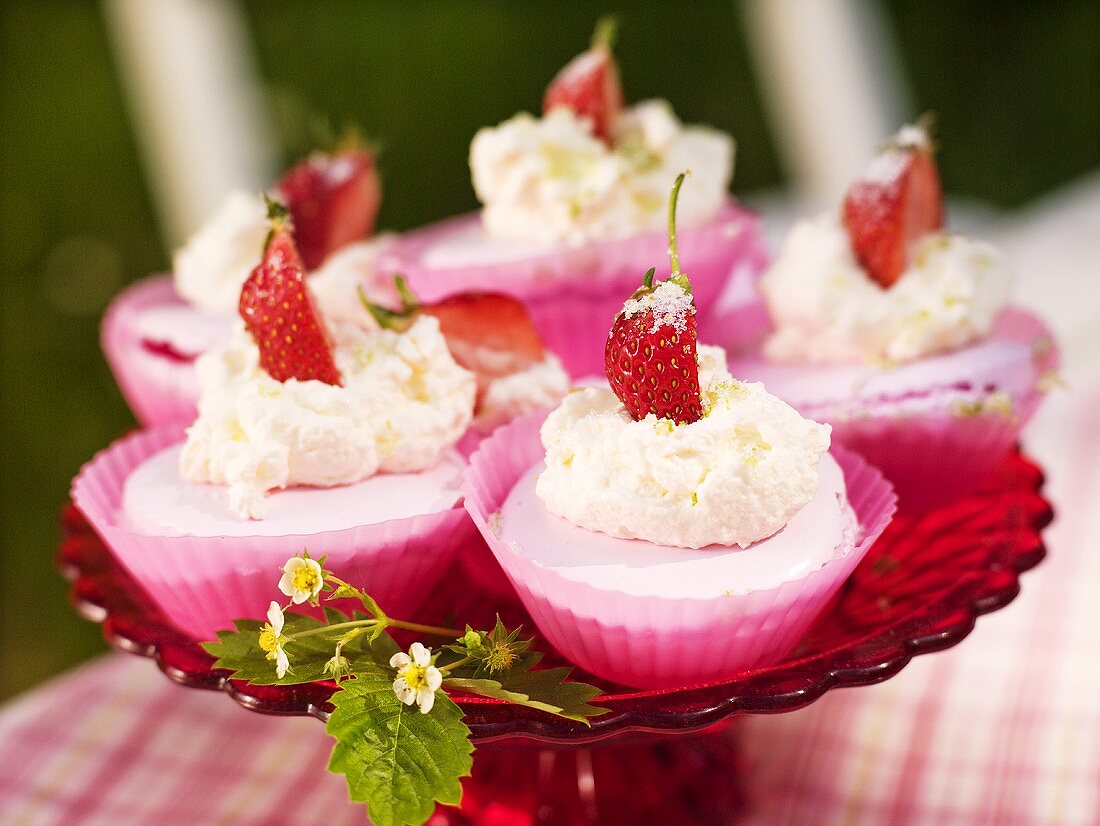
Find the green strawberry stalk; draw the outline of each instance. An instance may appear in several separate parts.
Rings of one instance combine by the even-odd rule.
[[[611,387],[633,419],[637,421],[651,415],[680,424],[690,423],[702,418],[702,405],[698,374],[696,318],[688,274],[681,272],[676,232],[676,208],[679,192],[685,177],[684,173],[677,177],[670,194],[669,207],[669,251],[671,270],[669,278],[661,282],[654,281],[655,267],[645,273],[642,286],[632,295],[614,321],[605,350],[605,370]]]

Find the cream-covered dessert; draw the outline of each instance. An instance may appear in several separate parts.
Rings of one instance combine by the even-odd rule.
[[[829,446],[829,427],[807,420],[756,383],[741,383],[726,379],[703,387],[704,412],[699,421],[678,425],[651,415],[634,422],[611,390],[590,387],[572,394],[546,419],[541,436],[546,450],[546,470],[540,475],[536,491],[547,510],[578,526],[617,537],[643,539],[656,544],[692,548],[717,545],[746,547],[781,530],[817,493],[819,482],[816,465]]]
[[[665,195],[679,171],[689,167],[700,182],[682,199],[680,219],[684,226],[697,226],[714,218],[726,202],[733,169],[733,142],[729,136],[712,129],[681,124],[666,101],[646,101],[623,111],[616,125],[612,144],[595,137],[591,122],[565,107],[555,107],[540,118],[522,113],[496,127],[482,128],[472,142],[470,159],[474,188],[483,205],[482,222],[486,233],[492,237],[548,244],[578,245],[594,240],[623,237],[662,229],[665,222]]]
[[[408,472],[429,468],[462,436],[471,421],[476,383],[473,375],[455,364],[436,320],[423,316],[402,334],[387,330],[368,331],[348,322],[331,326],[333,357],[344,383],[340,387],[320,381],[275,380],[260,367],[258,347],[242,329],[229,346],[205,355],[198,363],[201,391],[198,418],[189,430],[180,468],[185,481],[228,485],[231,506],[241,517],[262,518],[265,492],[294,485],[331,486],[356,482],[379,472]]]
[[[172,421],[190,422],[194,419],[198,385],[193,363],[198,356],[229,338],[241,288],[263,249],[268,230],[266,195],[234,189],[174,256],[174,275],[148,279],[117,298],[104,322],[103,342],[108,358],[131,407],[144,424]],[[292,214],[303,264],[315,280],[315,298],[333,321],[351,320],[363,324],[365,316],[356,296],[359,288],[378,302],[390,299],[389,278],[380,282],[376,276],[378,252],[390,239],[380,237],[368,242],[382,194],[371,154],[360,147],[341,149],[330,155],[316,153],[290,169],[270,194]]]
[[[738,374],[761,381],[805,415],[833,425],[833,438],[861,455],[891,478],[905,508],[921,512],[975,489],[1018,440],[1021,427],[1036,408],[1058,359],[1047,330],[1038,320],[1009,306],[1012,277],[1004,257],[991,245],[949,232],[945,226],[942,190],[931,141],[923,124],[901,128],[848,190],[838,214],[798,222],[791,231],[776,261],[758,283],[775,327],[759,355],[740,356],[733,366]]]
[[[756,319],[745,337],[755,340],[764,314],[753,286],[767,256],[757,217],[739,207],[729,192],[736,146],[730,136],[712,128],[681,123],[668,101],[650,100],[626,106],[615,59],[610,49],[610,26],[599,26],[591,47],[571,61],[553,78],[545,93],[541,113],[522,113],[476,132],[469,155],[472,183],[482,209],[405,234],[381,259],[383,270],[402,274],[426,301],[469,290],[503,291],[523,301],[539,333],[574,379],[598,373],[605,328],[648,263],[665,253],[664,223],[667,192],[680,170],[691,169],[693,185],[684,191],[681,215],[683,249],[701,307],[721,306],[736,315]],[[731,281],[740,288],[732,292],[726,289]]]
[[[733,380],[720,350],[698,344],[692,286],[680,269],[674,221],[669,234],[671,277],[656,283],[652,268],[616,317],[606,342],[605,371],[611,389],[590,387],[574,392],[544,419],[531,415],[497,431],[473,454],[464,487],[465,506],[543,634],[566,657],[608,680],[644,688],[682,686],[732,678],[745,669],[775,661],[787,653],[842,584],[889,519],[894,503],[883,480],[851,455],[829,453],[830,427],[807,420],[759,385]],[[669,212],[673,215],[682,175],[674,186]]]
[[[961,347],[985,339],[1008,302],[1012,276],[1002,255],[990,244],[943,232],[928,233],[915,243],[910,266],[888,290],[872,279],[857,261],[847,232],[833,215],[824,215],[814,220],[802,220],[791,230],[777,259],[759,282],[776,327],[765,345],[765,353],[774,360],[820,364],[857,363],[888,364],[906,362]]]
[[[776,328],[765,344],[765,354],[773,360],[814,364],[865,363],[883,365],[904,363],[978,342],[987,337],[1010,296],[1011,276],[1003,257],[991,245],[946,232],[943,228],[942,196],[930,140],[924,126],[903,126],[848,191],[840,219],[829,214],[795,224],[779,256],[759,283]]]

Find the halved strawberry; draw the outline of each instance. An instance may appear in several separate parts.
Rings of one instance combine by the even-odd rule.
[[[855,255],[870,277],[884,287],[891,287],[909,266],[911,246],[925,235],[943,227],[943,195],[931,143],[924,125],[904,127],[873,160],[862,177],[851,185],[844,200],[843,217]]]
[[[507,294],[477,291],[458,293],[431,304],[421,304],[401,275],[395,278],[396,290],[402,301],[401,310],[391,310],[372,304],[361,294],[364,304],[381,326],[390,329],[406,330],[419,314],[429,315],[436,318],[451,354],[459,365],[477,374],[480,384],[527,369],[545,359],[545,347],[524,306],[519,300]]]
[[[292,217],[298,246],[307,269],[312,270],[320,266],[328,255],[346,244],[365,238],[372,232],[381,202],[381,183],[372,153],[361,147],[356,146],[328,154],[317,152],[287,171],[278,186]]]
[[[342,380],[334,361],[331,343],[305,282],[303,266],[287,223],[285,210],[279,212],[280,205],[269,202],[272,229],[260,264],[255,267],[243,286],[239,303],[239,313],[259,350],[261,367],[278,382],[294,378],[300,381],[317,380],[333,385],[342,385]]]
[[[605,370],[610,386],[635,422],[650,414],[681,424],[697,421],[703,414],[698,372],[695,308],[687,275],[680,272],[675,230],[675,208],[679,190],[684,178],[682,173],[674,184],[670,198],[669,245],[672,272],[669,278],[655,285],[653,268],[644,275],[642,287],[634,293],[614,320],[605,349]]]
[[[611,50],[616,25],[612,18],[602,18],[597,24],[590,49],[577,56],[560,71],[551,82],[544,96],[543,111],[547,113],[556,107],[567,107],[578,116],[591,121],[594,135],[607,143],[611,143],[616,122],[624,106],[622,89],[617,66]]]

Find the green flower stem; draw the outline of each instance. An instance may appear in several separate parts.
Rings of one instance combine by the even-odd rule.
[[[387,627],[393,627],[416,632],[438,636],[457,638],[463,635],[463,631],[451,628],[446,628],[402,621],[388,618],[386,623]]]
[[[437,636],[458,638],[463,633],[459,630],[419,624],[388,618],[383,619],[376,619],[358,620],[328,625],[288,635],[287,639],[292,640],[314,635],[327,633],[334,630],[358,627],[369,627],[381,624],[387,628],[392,627]]]
[[[293,634],[287,636],[287,640],[292,640],[327,633],[334,630],[356,627],[373,626],[383,621],[376,619],[370,619],[368,620],[359,620],[327,625]]]
[[[448,674],[452,671],[474,660],[473,656],[468,656],[447,665],[439,667],[439,670],[445,674]]]

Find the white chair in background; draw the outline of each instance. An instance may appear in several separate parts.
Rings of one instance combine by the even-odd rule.
[[[165,240],[173,249],[193,231],[232,187],[262,190],[273,181],[275,149],[250,36],[240,6],[230,0],[104,0],[103,6],[129,102],[133,124]]]

